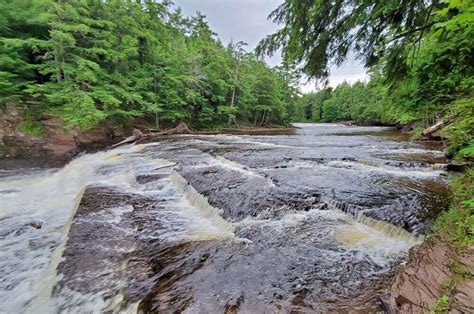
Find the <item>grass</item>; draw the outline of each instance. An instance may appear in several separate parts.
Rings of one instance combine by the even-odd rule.
[[[425,128],[426,127],[418,126],[411,131],[410,132],[410,140],[417,140],[421,138],[422,136],[422,132]]]
[[[435,234],[441,237],[446,243],[460,247],[464,247],[471,244],[474,244],[474,169],[468,169],[466,172],[454,180],[451,185],[452,193],[452,200],[450,210],[441,214],[436,221],[435,226]]]
[[[448,296],[446,295],[442,295],[436,302],[435,306],[431,311],[430,309],[430,314],[447,313],[449,310],[450,304],[450,300]]]
[[[454,249],[455,254],[449,266],[450,272],[449,279],[441,287],[444,292],[437,300],[430,312],[434,314],[443,313],[448,313],[452,305],[449,297],[456,286],[462,284],[465,280],[474,276],[471,270],[457,260],[467,246],[474,244],[474,169],[470,168],[460,176],[451,182],[452,198],[450,210],[441,214],[436,220],[435,225],[434,235],[439,237],[447,244]]]
[[[19,131],[25,134],[30,135],[36,137],[42,137],[44,133],[44,126],[41,122],[26,118],[26,119],[21,122],[20,123],[18,127]]]

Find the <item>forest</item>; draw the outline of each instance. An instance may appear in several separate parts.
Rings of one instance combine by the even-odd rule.
[[[474,130],[473,75],[474,7],[469,0],[424,1],[414,0],[379,2],[339,0],[334,2],[287,0],[268,17],[281,26],[279,30],[263,39],[254,52],[249,52],[244,42],[223,44],[209,26],[204,15],[198,13],[193,17],[186,17],[170,1],[22,0],[5,0],[0,3],[0,105],[12,104],[22,110],[24,118],[19,127],[22,132],[41,137],[45,117],[59,117],[65,131],[75,127],[87,129],[106,121],[119,125],[131,124],[140,119],[155,129],[171,126],[182,120],[195,129],[221,129],[226,127],[288,125],[292,122],[320,122],[351,121],[365,125],[408,125],[416,137],[427,127],[441,121],[441,137],[450,140],[449,154],[470,159],[474,154],[473,134]],[[351,50],[359,60],[363,60],[370,76],[369,82],[344,83],[334,88],[328,87],[329,68],[345,61]],[[318,81],[319,91],[302,95],[297,88],[302,76]],[[264,62],[263,56],[272,54],[281,48],[283,65],[272,68]]]
[[[217,128],[239,124],[267,125],[272,124],[288,124],[297,94],[293,73],[285,67],[271,68],[254,54],[245,50],[246,43],[238,42],[224,46],[210,28],[204,16],[199,13],[191,18],[184,17],[171,1],[118,1],[72,0],[64,1],[42,0],[5,0],[0,2],[0,105],[12,104],[24,110],[25,120],[20,127],[26,132],[41,135],[43,117],[48,116],[60,117],[65,130],[78,126],[86,130],[106,120],[118,125],[130,123],[138,117],[158,128],[184,121],[194,128]]]

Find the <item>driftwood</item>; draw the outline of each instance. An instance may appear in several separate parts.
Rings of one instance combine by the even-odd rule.
[[[180,122],[176,127],[159,132],[153,132],[152,135],[164,135],[183,134],[189,134],[190,132],[189,128],[188,127],[185,122]]]
[[[422,134],[424,137],[431,138],[433,135],[435,133],[441,129],[446,125],[450,123],[448,122],[450,121],[442,120],[432,126],[422,131]]]
[[[111,146],[113,147],[117,147],[126,144],[132,143],[137,141],[145,137],[146,135],[138,129],[135,128],[133,131],[133,135],[129,137],[128,137],[122,141]]]
[[[189,128],[188,127],[185,122],[180,122],[176,127],[162,131],[158,132],[154,132],[144,133],[138,129],[134,128],[132,136],[128,137],[122,141],[111,146],[113,147],[117,147],[126,144],[134,143],[143,139],[146,137],[151,136],[169,135],[178,134],[189,134],[190,132]]]

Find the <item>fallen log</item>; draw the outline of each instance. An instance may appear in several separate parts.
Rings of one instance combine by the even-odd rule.
[[[190,130],[186,124],[187,123],[181,122],[176,126],[176,127],[159,132],[154,132],[150,134],[154,136],[157,135],[164,135],[183,134],[187,134],[191,133]]]
[[[427,138],[431,138],[434,137],[435,133],[439,131],[444,127],[449,124],[453,122],[453,120],[441,120],[432,126],[423,130],[422,133],[423,136]]]
[[[135,128],[133,131],[133,135],[129,137],[128,137],[122,141],[111,146],[113,147],[117,147],[126,144],[133,143],[145,137],[146,135],[138,129]]]
[[[134,143],[143,139],[146,137],[151,136],[171,135],[176,134],[187,134],[191,133],[188,127],[185,122],[180,122],[176,127],[172,128],[162,131],[158,132],[154,132],[144,133],[137,128],[134,128],[132,136],[128,137],[122,141],[112,145],[112,147],[116,147],[127,144]]]

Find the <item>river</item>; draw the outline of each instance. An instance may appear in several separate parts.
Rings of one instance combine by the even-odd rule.
[[[335,124],[297,124],[297,130],[278,133],[170,136],[157,142],[126,146],[92,154],[82,154],[60,169],[20,169],[0,175],[0,313],[99,313],[108,311],[116,313],[155,312],[218,313],[363,311],[382,310],[380,302],[397,268],[407,260],[409,248],[421,242],[436,214],[447,207],[446,161],[442,152],[433,147],[411,142],[398,131],[381,127],[347,127]]]

